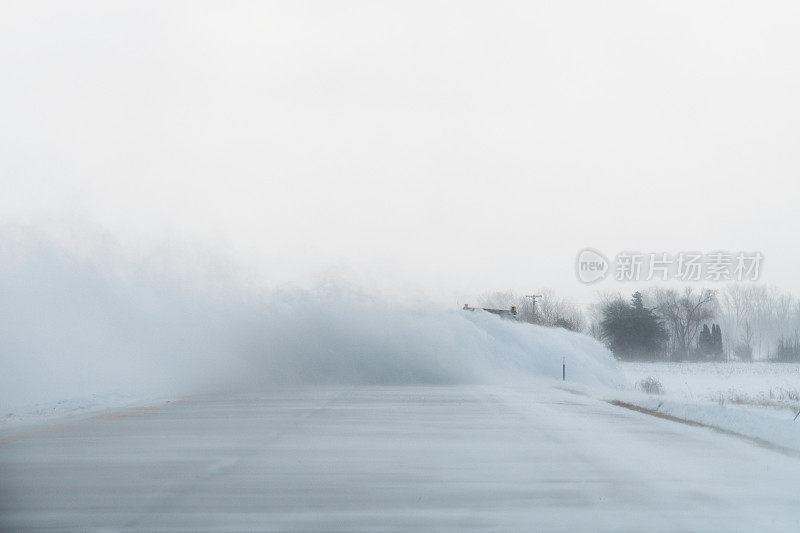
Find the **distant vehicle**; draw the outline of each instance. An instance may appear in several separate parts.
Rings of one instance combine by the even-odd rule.
[[[477,308],[471,307],[466,303],[462,309],[462,310],[467,311],[475,311],[476,309],[480,309],[487,312],[498,315],[502,318],[512,320],[519,320],[517,315],[517,311],[516,306],[511,306],[510,309],[503,309],[481,308]]]

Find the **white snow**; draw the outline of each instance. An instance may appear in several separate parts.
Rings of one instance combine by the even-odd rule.
[[[670,398],[693,402],[739,403],[769,405],[791,409],[800,406],[800,364],[779,364],[763,362],[746,363],[742,362],[684,363],[647,363],[643,362],[627,363],[619,362],[617,366],[622,375],[630,382],[634,384],[650,376],[656,378],[664,386],[664,391]]]
[[[253,290],[218,268],[198,275],[162,266],[170,261],[153,261],[162,267],[136,265],[103,248],[84,255],[64,250],[44,239],[0,233],[0,317],[0,414],[6,425],[114,403],[113,398],[173,398],[197,392],[294,386],[396,384],[472,384],[540,380],[554,382],[560,379],[562,358],[566,358],[570,379],[588,386],[609,386],[619,381],[613,360],[607,349],[589,337],[564,330],[537,327],[506,320],[484,312],[468,312],[426,304],[412,307],[336,286],[309,290]]]
[[[0,437],[17,434],[21,430],[28,430],[32,427],[44,426],[55,421],[68,421],[115,412],[125,409],[167,402],[175,398],[147,396],[136,397],[118,393],[93,394],[65,399],[53,402],[23,405],[18,406],[11,411],[0,414]]]
[[[800,417],[795,418],[799,411],[798,392],[800,388],[800,365],[767,363],[618,363],[618,367],[629,382],[628,390],[609,393],[603,397],[622,400],[628,403],[682,419],[733,432],[800,452]],[[634,389],[636,382],[651,376],[662,383],[664,394],[648,395]]]

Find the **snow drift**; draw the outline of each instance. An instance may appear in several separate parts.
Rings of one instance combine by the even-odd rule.
[[[532,377],[560,378],[562,356],[569,361],[571,379],[590,384],[610,384],[614,379],[614,369],[611,357],[604,347],[587,336],[563,330],[540,327],[504,320],[485,312],[472,313],[455,310],[418,310],[396,307],[383,301],[338,294],[296,292],[290,294],[272,295],[256,315],[259,319],[238,338],[248,338],[251,343],[243,360],[246,370],[258,370],[255,375],[268,382],[298,383],[436,384],[493,382]]]
[[[207,268],[201,276],[183,269],[143,266],[141,262],[121,259],[107,248],[87,254],[69,252],[42,239],[3,238],[0,259],[0,413],[16,406],[89,394],[174,395],[225,387],[308,386],[331,384],[423,384],[484,383],[515,379],[560,379],[562,356],[567,358],[570,379],[592,385],[613,383],[616,375],[610,353],[601,345],[585,335],[506,321],[484,312],[399,307],[362,293],[335,288],[312,290],[255,291],[233,281],[227,272]]]

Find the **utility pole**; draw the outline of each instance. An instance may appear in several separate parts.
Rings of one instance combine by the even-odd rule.
[[[525,295],[526,298],[530,298],[532,302],[532,319],[533,323],[537,323],[536,310],[536,299],[542,297],[542,295]]]

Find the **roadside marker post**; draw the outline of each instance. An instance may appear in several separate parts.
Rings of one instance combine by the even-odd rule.
[[[562,357],[562,381],[565,381],[565,357],[566,356]]]

